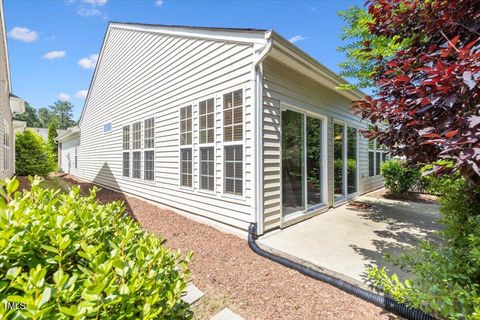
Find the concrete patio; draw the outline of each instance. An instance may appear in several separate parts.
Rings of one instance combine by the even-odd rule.
[[[362,196],[354,202],[332,209],[325,213],[290,227],[267,234],[261,237],[258,242],[262,247],[275,253],[292,259],[362,286],[367,288],[365,269],[369,266],[375,264],[386,267],[403,279],[409,278],[409,274],[390,264],[383,259],[385,254],[397,254],[409,247],[414,246],[422,239],[434,240],[434,232],[440,227],[436,221],[439,217],[437,205],[380,199],[366,196]]]

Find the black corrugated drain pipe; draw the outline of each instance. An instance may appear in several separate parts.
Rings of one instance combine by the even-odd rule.
[[[423,312],[423,311],[409,307],[404,304],[397,302],[387,295],[383,296],[364,289],[327,274],[320,272],[280,256],[275,255],[260,248],[256,242],[257,237],[256,232],[256,223],[251,223],[249,227],[248,244],[253,251],[261,256],[287,267],[295,270],[305,275],[329,284],[386,310],[404,318],[411,320],[436,320],[437,318]]]

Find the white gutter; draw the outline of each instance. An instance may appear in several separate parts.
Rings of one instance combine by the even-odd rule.
[[[254,194],[255,202],[252,220],[257,223],[257,233],[262,234],[264,230],[263,219],[263,157],[262,155],[263,131],[263,70],[262,61],[266,58],[272,47],[271,31],[268,31],[265,35],[267,42],[262,51],[256,56],[254,60],[252,73],[253,77],[254,110],[253,111],[254,143],[253,147],[254,153],[254,167],[253,165],[255,179],[254,190]]]

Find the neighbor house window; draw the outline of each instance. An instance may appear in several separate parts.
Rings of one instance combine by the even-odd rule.
[[[180,112],[179,124],[180,128],[180,185],[186,187],[192,187],[192,145],[192,106],[181,107]]]
[[[150,118],[145,120],[144,121],[144,180],[154,181],[154,156],[155,158],[154,151],[154,118]]]
[[[207,100],[199,102],[199,143],[214,143],[214,99],[212,98]]]
[[[231,141],[243,141],[243,90],[238,90],[230,93],[224,94],[223,99],[223,113],[224,117],[223,121],[224,139],[222,139],[226,142]]]
[[[224,151],[224,192],[230,194],[239,195],[243,195],[243,108],[243,90],[237,90],[223,95],[223,129]]]
[[[4,124],[4,133],[3,137],[4,153],[3,157],[4,163],[4,171],[5,171],[9,170],[10,164],[10,134],[8,125],[5,121]]]
[[[78,167],[78,150],[77,148],[79,147],[75,146],[74,153],[74,168],[77,169]]]
[[[205,190],[209,190],[214,191],[214,147],[204,147],[200,149],[200,188]]]
[[[133,157],[132,162],[133,160],[132,169],[132,177],[138,179],[142,178],[141,177],[141,152],[139,151],[135,151],[132,153]]]
[[[232,146],[225,146],[225,192],[231,194],[238,195],[242,195],[243,191],[243,145],[234,145]]]
[[[110,132],[112,129],[112,123],[110,122],[106,123],[103,126],[103,132],[106,133]]]
[[[126,177],[130,177],[130,151],[129,153],[130,147],[130,125],[125,125],[122,130],[123,141],[123,145],[122,166],[122,175]]]

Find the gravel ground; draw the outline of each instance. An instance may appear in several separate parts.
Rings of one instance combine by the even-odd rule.
[[[162,209],[148,202],[105,189],[97,193],[98,199],[103,202],[118,200],[125,201],[127,209],[139,222],[143,228],[158,235],[165,240],[165,245],[174,249],[179,249],[183,252],[194,251],[193,262],[191,266],[193,282],[206,294],[194,307],[197,319],[207,319],[215,312],[226,306],[246,319],[397,319],[395,316],[375,306],[324,283],[314,280],[259,256],[250,250],[246,241],[235,236],[221,232],[213,228],[186,218],[171,211]],[[74,184],[79,184],[85,192],[93,186],[70,176],[63,176],[64,181]]]

